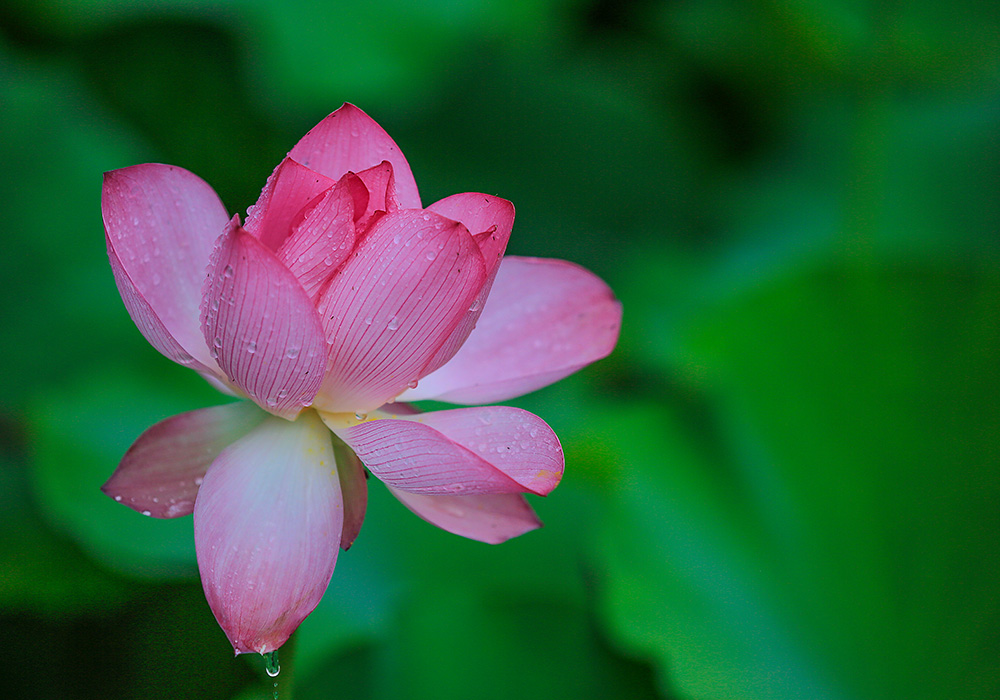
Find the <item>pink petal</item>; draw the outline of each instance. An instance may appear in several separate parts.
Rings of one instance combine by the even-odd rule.
[[[421,380],[418,387],[403,394],[400,399],[409,401],[433,398],[456,403],[488,403],[505,400],[543,387],[610,353],[617,341],[621,320],[621,306],[605,283],[587,270],[565,261],[508,256],[503,260],[484,311],[476,327],[458,353],[443,367]]]
[[[367,485],[368,475],[363,464],[353,451],[336,437],[333,441],[333,448],[336,459],[344,506],[344,520],[340,546],[345,551],[350,548],[360,531],[366,511],[368,490]]]
[[[118,467],[101,489],[105,494],[143,514],[161,518],[174,518],[193,512],[196,494],[208,467],[224,448],[250,431],[267,415],[250,402],[239,402],[187,412],[164,420],[145,431],[128,450]]]
[[[221,452],[208,470],[194,506],[194,533],[198,564],[207,601],[237,653],[268,652],[278,648],[320,601],[334,571],[343,524],[343,509],[330,433],[311,410],[294,423],[270,417],[247,435]]]
[[[563,472],[564,458],[558,438],[540,418],[520,409],[498,406],[449,410],[374,420],[338,430],[337,434],[351,447],[373,474],[390,486],[415,493],[444,495],[530,492],[544,496],[556,486]]]
[[[460,224],[421,210],[400,210],[382,217],[357,247],[350,259],[336,272],[317,306],[331,347],[330,365],[322,388],[313,405],[330,412],[369,412],[400,393],[419,377],[423,368],[454,328],[483,283],[485,274],[481,255],[469,232]]]
[[[454,534],[490,544],[498,544],[542,526],[541,522],[523,496],[516,494],[487,494],[458,496],[417,494],[390,487],[390,491],[411,511],[428,522]]]
[[[228,216],[218,197],[209,185],[192,173],[181,168],[159,164],[143,164],[109,172],[103,177],[102,208],[109,256],[117,285],[131,317],[148,341],[159,351],[176,362],[198,368],[216,368],[200,332],[198,312],[204,275],[215,241],[224,230]]]
[[[363,212],[356,217],[359,232],[365,232],[381,214],[395,211],[400,208],[396,196],[394,175],[391,163],[384,160],[381,164],[357,173],[358,177],[363,181],[369,193],[369,199]]]
[[[268,179],[256,204],[248,208],[245,230],[258,238],[271,250],[277,250],[291,233],[293,224],[300,220],[299,215],[308,204],[335,184],[336,180],[316,172],[286,157],[277,167]]]
[[[310,298],[318,296],[321,288],[333,272],[352,252],[355,242],[355,200],[350,180],[357,177],[348,175],[343,178],[333,187],[327,190],[294,227],[290,236],[285,239],[277,252],[278,259],[295,275]]]
[[[318,316],[309,297],[295,278],[262,243],[242,229],[234,217],[224,236],[220,238],[205,285],[205,295],[202,311],[204,337],[216,353],[219,365],[230,379],[266,411],[288,418],[294,418],[314,397],[322,379],[327,350]]]
[[[360,109],[350,104],[346,104],[328,116],[302,138],[289,154],[295,160],[331,178],[338,179],[347,172],[359,173],[386,160],[392,164],[395,177],[396,192],[400,206],[409,209],[417,209],[421,207],[418,191],[410,167],[396,144],[380,126]]]
[[[447,363],[458,351],[475,327],[481,315],[511,234],[515,214],[513,204],[507,200],[489,195],[476,193],[463,193],[448,197],[431,205],[428,209],[461,223],[471,232],[475,233],[474,239],[479,246],[486,266],[486,281],[457,326],[424,370],[424,374],[429,374]]]

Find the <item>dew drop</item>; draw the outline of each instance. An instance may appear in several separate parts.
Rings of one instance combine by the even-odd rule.
[[[431,261],[435,259],[437,255],[436,251],[432,250],[428,250],[425,255],[427,259]]]
[[[481,301],[477,299],[472,302],[472,303],[469,308],[470,313],[471,312],[475,312],[479,310],[481,306]]]
[[[246,348],[247,353],[252,354],[256,352],[257,347],[255,341],[248,341]]]
[[[359,421],[363,421],[367,419],[367,414],[358,412],[357,411],[354,415],[355,419]]]
[[[230,265],[226,265],[223,271],[223,276],[226,278],[232,278],[234,273],[233,267]]]
[[[222,340],[220,337],[216,336],[213,340],[213,345],[217,348],[221,348],[222,344]]]
[[[280,671],[280,667],[277,650],[273,650],[273,651],[262,654],[265,664],[265,672],[272,678],[277,676]]]
[[[117,502],[121,502],[122,500],[122,496],[118,495],[117,494],[114,498],[115,501]]]
[[[407,383],[408,388],[412,389],[416,389],[418,385],[418,380],[414,379]]]
[[[147,510],[143,510],[142,512],[141,510],[141,514],[145,516],[151,516],[151,511]]]
[[[203,482],[203,477],[198,477],[194,478],[194,483],[196,486],[200,486]]]
[[[429,214],[426,213],[422,215],[422,219],[425,221],[430,221],[431,218]]]
[[[212,359],[218,359],[219,355],[218,349],[214,347],[210,349],[210,355]]]
[[[290,347],[286,352],[286,357],[289,359],[293,359],[297,358],[300,352],[300,348],[294,347]]]
[[[365,318],[365,324],[367,325],[371,325],[373,321],[373,317],[369,316]]]
[[[387,326],[388,330],[393,331],[399,328],[400,323],[398,317],[392,316],[388,322]]]

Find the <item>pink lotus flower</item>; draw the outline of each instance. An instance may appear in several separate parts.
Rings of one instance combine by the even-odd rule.
[[[459,404],[497,402],[540,388],[608,354],[616,343],[622,310],[605,283],[579,266],[556,260],[503,257],[515,213],[510,202],[486,194],[460,193],[423,208],[409,166],[393,140],[361,110],[346,104],[311,130],[276,168],[244,223],[229,216],[214,191],[194,174],[177,167],[148,163],[106,173],[102,202],[108,252],[118,289],[133,321],[155,349],[243,401],[185,413],[157,423],[138,438],[102,490],[145,515],[167,518],[193,513],[196,554],[207,601],[237,653],[271,651],[280,646],[319,602],[331,578],[339,548],[348,549],[360,530],[367,502],[366,466],[416,515],[453,533],[495,544],[541,526],[521,493],[548,494],[563,473],[563,454],[556,435],[541,419],[523,410],[498,406],[421,413],[401,401],[437,399]]]

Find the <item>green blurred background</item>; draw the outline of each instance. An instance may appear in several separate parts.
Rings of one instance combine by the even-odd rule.
[[[633,698],[878,700],[1000,697],[1000,191],[1000,13],[995,2],[820,0],[535,0],[334,2],[166,0],[7,0],[0,10],[0,187],[3,221],[0,425],[0,622],[6,698],[269,698],[260,657],[234,659],[200,592],[189,519],[153,522],[115,504],[97,491],[135,436],[159,418],[221,401],[196,375],[166,361],[145,343],[126,315],[107,263],[99,207],[102,171],[153,160],[187,167],[214,185],[231,212],[245,212],[273,167],[304,132],[346,99],[382,123],[408,156],[425,202],[470,189],[507,196],[519,210],[510,252],[570,259],[602,274],[625,304],[623,335],[615,355],[565,381],[515,402],[549,420],[567,449],[567,477],[550,498],[533,501],[547,527],[496,548],[460,539],[419,521],[377,486],[357,545],[341,557],[328,593],[283,659],[284,697],[375,699]]]

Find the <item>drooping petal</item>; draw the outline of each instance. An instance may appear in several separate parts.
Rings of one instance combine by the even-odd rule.
[[[270,416],[254,430],[221,452],[206,474],[194,508],[194,533],[198,564],[207,601],[237,653],[266,652],[279,648],[319,602],[334,571],[343,524],[343,506],[329,432],[311,410],[292,423]]]
[[[289,153],[290,157],[314,170],[335,179],[350,171],[358,173],[386,161],[392,162],[397,197],[401,208],[416,209],[421,207],[417,187],[407,161],[391,137],[374,120],[354,105],[346,104],[328,116],[306,134]]]
[[[464,343],[476,325],[481,315],[511,234],[515,212],[512,202],[498,197],[479,193],[463,193],[448,197],[431,205],[428,209],[461,223],[472,233],[483,255],[486,268],[486,281],[461,320],[423,371],[424,375],[432,373],[450,360]]]
[[[542,526],[541,522],[523,496],[519,494],[488,494],[453,496],[410,493],[390,486],[389,490],[410,510],[424,520],[454,534],[490,544],[498,544]]]
[[[159,518],[172,518],[190,514],[193,510],[197,492],[208,467],[223,449],[243,436],[262,421],[266,415],[250,402],[243,401],[183,413],[164,420],[147,429],[128,450],[116,470],[101,490],[115,500],[146,515]]]
[[[277,251],[277,257],[297,278],[309,297],[315,299],[323,285],[334,271],[352,252],[355,242],[354,206],[355,200],[351,185],[352,175],[347,175],[333,187],[327,190],[296,225]]]
[[[273,251],[278,249],[292,231],[292,226],[300,220],[298,216],[308,204],[324,192],[334,186],[336,179],[328,177],[286,157],[276,168],[268,179],[256,204],[248,208],[245,230],[261,240],[264,245]]]
[[[312,302],[296,279],[261,242],[243,230],[234,218],[216,249],[206,282],[202,312],[204,337],[217,355],[218,363],[230,380],[266,411],[292,419],[311,401],[321,383],[327,352],[321,325]]]
[[[353,543],[360,531],[366,511],[368,494],[367,483],[368,475],[361,460],[338,438],[334,438],[333,443],[344,504],[344,515],[343,532],[340,543],[341,548],[346,551]]]
[[[564,458],[558,438],[540,418],[520,409],[497,406],[457,409],[375,420],[340,429],[336,432],[354,451],[371,472],[390,486],[415,493],[452,495],[532,492],[544,496],[556,486],[563,472]]]
[[[337,270],[317,305],[331,350],[330,363],[323,385],[313,405],[329,412],[369,412],[397,395],[420,376],[420,372],[454,328],[483,283],[485,273],[480,251],[464,226],[431,213],[414,210],[400,210],[381,218],[347,261]]]
[[[419,386],[402,394],[401,400],[410,401],[433,398],[460,404],[489,403],[516,397],[550,384],[609,354],[617,341],[621,320],[621,306],[605,283],[589,271],[566,261],[506,256],[502,262],[484,311],[475,329],[455,356],[445,365],[420,381]]]
[[[215,241],[223,231],[229,217],[219,198],[209,185],[192,173],[179,167],[157,164],[143,164],[105,173],[102,195],[102,208],[108,251],[116,282],[131,317],[148,341],[168,358],[185,365],[217,369],[201,334],[198,312],[204,275]]]

